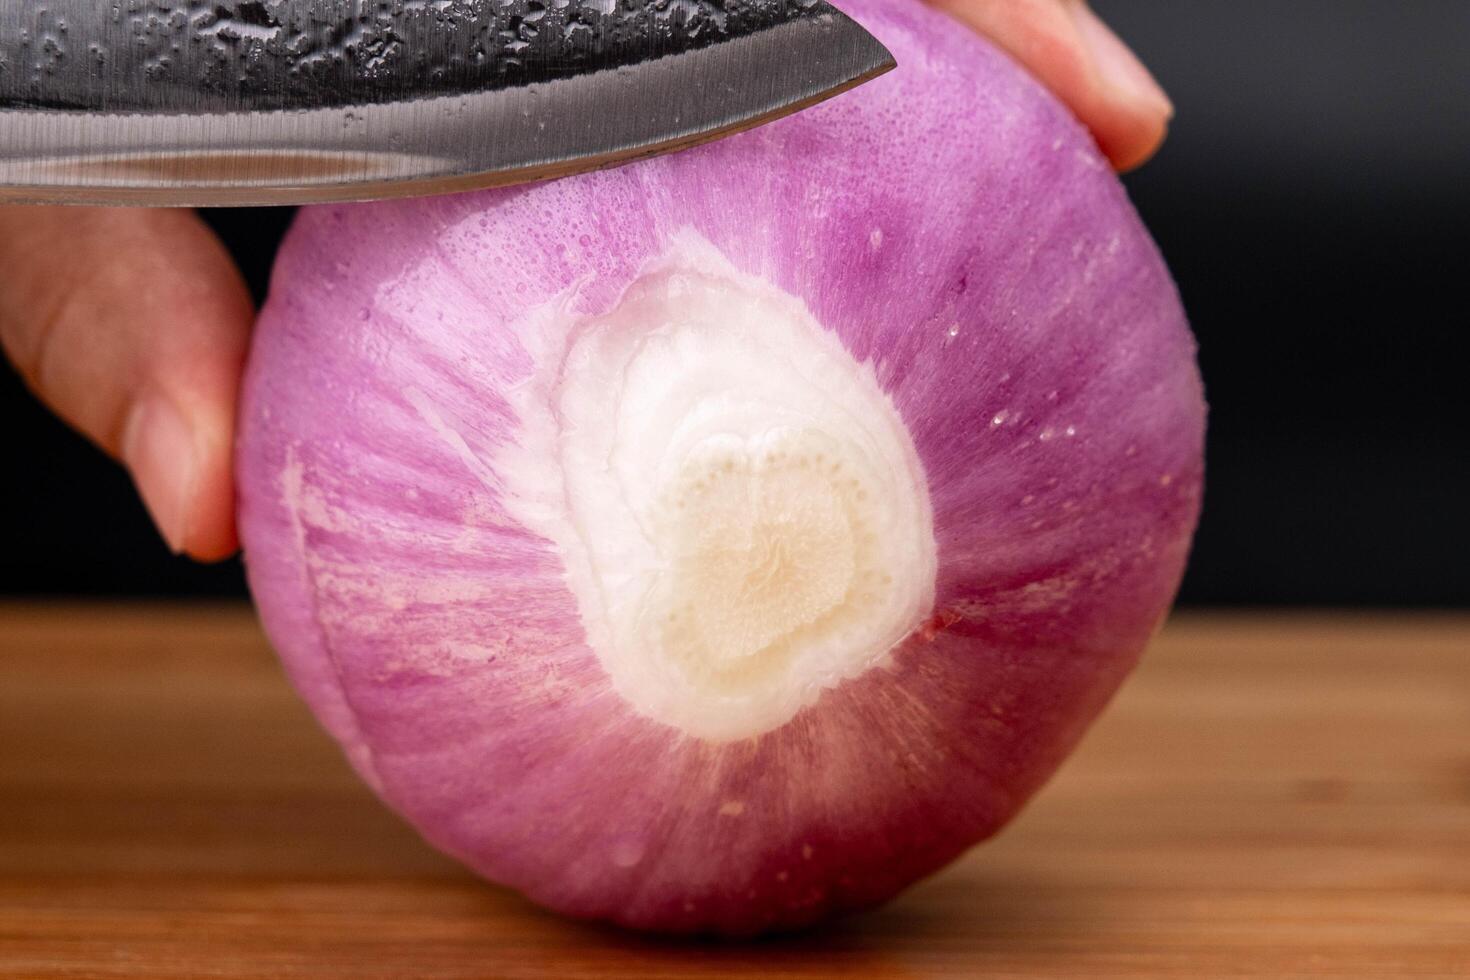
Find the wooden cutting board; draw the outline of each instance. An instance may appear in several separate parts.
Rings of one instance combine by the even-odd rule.
[[[1470,976],[1470,616],[1182,614],[1163,632],[1138,673],[1062,773],[1002,836],[881,910],[803,937],[748,944],[669,942],[563,921],[470,876],[429,849],[361,787],[289,689],[244,606],[0,605],[0,977],[421,977],[593,978],[764,977]]]

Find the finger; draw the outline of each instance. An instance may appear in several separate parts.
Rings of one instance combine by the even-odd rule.
[[[1136,167],[1152,156],[1164,139],[1174,109],[1163,89],[1128,47],[1096,15],[1084,0],[930,0],[933,4],[995,41],[1049,87],[1093,133],[1099,147],[1120,171]]]
[[[127,466],[152,516],[171,549],[208,561],[225,557],[236,549],[231,458],[236,395],[253,311],[245,286],[222,245],[192,211],[12,207],[0,208],[0,341],[30,387],[58,414]]]

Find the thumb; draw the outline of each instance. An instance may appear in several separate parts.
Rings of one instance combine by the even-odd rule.
[[[1163,89],[1128,47],[1097,16],[1084,0],[929,0],[932,4],[988,37],[1013,56],[1067,105],[1092,132],[1101,150],[1120,171],[1136,167],[1152,156],[1164,139],[1174,109]]]
[[[150,512],[172,550],[210,561],[235,551],[231,456],[236,396],[253,310],[243,282],[221,244],[192,211],[70,208],[0,207],[0,342],[32,390],[57,413],[128,467]]]

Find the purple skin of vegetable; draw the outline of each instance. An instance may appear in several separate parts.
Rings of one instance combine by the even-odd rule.
[[[1055,100],[997,50],[917,2],[856,1],[844,6],[893,51],[898,70],[797,116],[698,149],[555,182],[453,197],[303,209],[284,245],[249,358],[238,445],[239,519],[253,596],[292,680],[365,781],[433,843],[488,877],[564,913],[663,931],[739,934],[795,928],[883,901],[1000,829],[1053,771],[1133,666],[1176,592],[1201,499],[1204,406],[1191,337],[1167,268],[1091,139]]]

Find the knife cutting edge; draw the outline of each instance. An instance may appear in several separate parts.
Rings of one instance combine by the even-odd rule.
[[[236,0],[206,4],[193,0],[15,0],[0,6],[0,202],[195,205],[285,204],[439,193],[566,175],[685,147],[754,126],[837,94],[894,67],[888,51],[859,25],[821,0]]]

